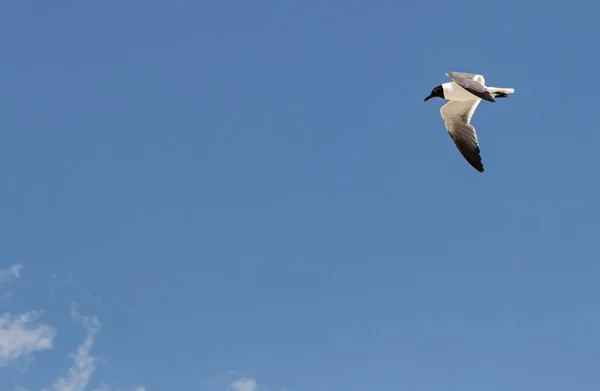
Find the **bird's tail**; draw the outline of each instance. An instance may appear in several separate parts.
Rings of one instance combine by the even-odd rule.
[[[491,87],[487,87],[487,90],[491,93],[494,98],[507,98],[509,93],[510,94],[514,93],[514,89],[512,88],[507,88]]]

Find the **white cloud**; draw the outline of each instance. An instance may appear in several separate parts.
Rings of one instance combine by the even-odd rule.
[[[39,351],[52,348],[56,333],[54,328],[46,324],[38,324],[37,321],[41,313],[36,310],[24,313],[16,314],[6,313],[0,315],[0,367],[5,367],[16,360],[28,356]],[[94,345],[96,337],[100,329],[100,323],[97,317],[80,315],[74,306],[71,306],[71,315],[74,321],[82,325],[87,333],[83,342],[78,347],[75,353],[69,356],[73,361],[71,367],[65,375],[59,378],[49,387],[41,391],[86,391],[96,368],[96,358],[91,355],[91,351]],[[8,269],[0,270],[0,283],[16,280],[21,277],[22,265],[13,265]],[[94,391],[117,391],[117,390],[105,387]],[[146,391],[145,387],[139,386],[133,391]],[[28,391],[22,387],[15,387],[13,391]]]
[[[7,269],[0,270],[0,283],[3,283],[12,281],[20,278],[21,274],[21,270],[23,269],[23,265],[17,264],[13,265]]]
[[[58,378],[50,388],[41,391],[86,391],[88,386],[96,368],[96,358],[91,355],[91,351],[94,345],[96,337],[100,329],[100,322],[98,318],[94,316],[84,316],[79,314],[74,305],[71,306],[71,314],[74,321],[81,324],[84,328],[86,332],[86,336],[83,342],[78,347],[75,354],[69,355],[73,359],[73,363],[67,374]],[[100,389],[94,391],[118,391],[106,386]],[[135,391],[147,391],[142,386],[135,388]]]
[[[94,344],[96,335],[100,329],[100,323],[96,317],[88,317],[79,315],[74,307],[72,307],[71,314],[74,320],[82,324],[86,331],[86,337],[83,343],[77,349],[76,353],[71,355],[73,359],[73,364],[66,375],[57,379],[50,389],[54,391],[84,391],[86,388],[95,370],[95,358],[90,355],[91,350]]]
[[[51,327],[45,324],[36,324],[36,321],[41,313],[33,311],[15,315],[7,313],[0,316],[0,366],[7,366],[10,362],[29,355],[35,352],[52,348],[54,338],[56,334],[55,330]]]
[[[257,383],[255,379],[251,378],[242,378],[232,382],[231,386],[230,386],[233,391],[256,391],[257,389]]]

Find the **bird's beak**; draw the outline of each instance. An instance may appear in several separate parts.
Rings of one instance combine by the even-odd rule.
[[[425,102],[432,98],[432,95],[431,94],[425,98],[424,101]]]

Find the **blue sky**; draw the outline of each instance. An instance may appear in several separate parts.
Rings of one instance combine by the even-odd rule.
[[[95,391],[199,391],[528,390],[598,390],[600,361],[599,206],[598,60],[600,6],[590,2],[539,1],[465,2],[333,1],[59,1],[8,1],[0,5],[0,181],[0,385],[2,390]],[[516,88],[510,99],[480,104],[474,117],[486,172],[479,175],[458,153],[439,118],[440,99],[422,103],[431,88],[447,80],[445,71],[481,72],[489,85]]]

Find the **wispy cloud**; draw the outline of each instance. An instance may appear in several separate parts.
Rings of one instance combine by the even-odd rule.
[[[90,355],[95,342],[97,334],[99,333],[101,326],[99,319],[94,316],[86,316],[79,314],[74,304],[71,305],[71,315],[74,321],[82,325],[86,332],[86,336],[84,340],[78,347],[76,353],[69,355],[73,360],[72,366],[64,376],[58,378],[49,389],[45,389],[41,391],[83,391],[88,390],[88,386],[93,375],[96,369],[96,358]],[[93,391],[121,391],[116,389],[105,386],[102,388],[96,389]],[[145,387],[139,385],[133,391],[146,391]]]
[[[15,264],[6,269],[0,269],[0,283],[3,283],[12,281],[17,279],[20,278],[21,274],[21,270],[23,269],[23,265],[19,264]]]
[[[42,312],[36,311],[31,311],[26,313],[14,314],[8,313],[0,314],[0,365],[5,367],[15,360],[31,355],[36,352],[53,347],[56,332],[54,328],[46,324],[41,324],[37,322]],[[85,340],[77,347],[77,351],[69,356],[73,362],[66,374],[60,377],[49,387],[41,391],[92,391],[88,386],[96,368],[96,358],[90,354],[101,326],[97,317],[81,315],[73,304],[70,311],[73,321],[83,326],[86,332]],[[15,280],[21,277],[22,265],[14,265],[7,269],[0,270],[0,283]],[[128,391],[147,391],[143,386],[128,389]],[[96,391],[116,391],[118,390],[107,387],[93,390]],[[28,391],[22,387],[15,387],[13,391]]]
[[[73,320],[83,325],[86,331],[86,337],[83,343],[77,349],[76,353],[70,356],[73,358],[73,364],[66,375],[57,379],[50,389],[54,391],[84,391],[86,388],[95,370],[96,359],[90,355],[96,336],[100,329],[100,321],[95,317],[89,317],[80,315],[73,304],[71,313]]]
[[[4,314],[0,316],[0,366],[6,366],[12,361],[29,355],[35,352],[52,348],[56,333],[54,329],[48,325],[44,324],[37,324],[37,319],[41,313],[33,311],[16,315],[10,314]]]
[[[233,391],[256,391],[257,389],[257,383],[255,379],[246,377],[247,378],[236,379],[238,380],[233,381],[230,387]]]

